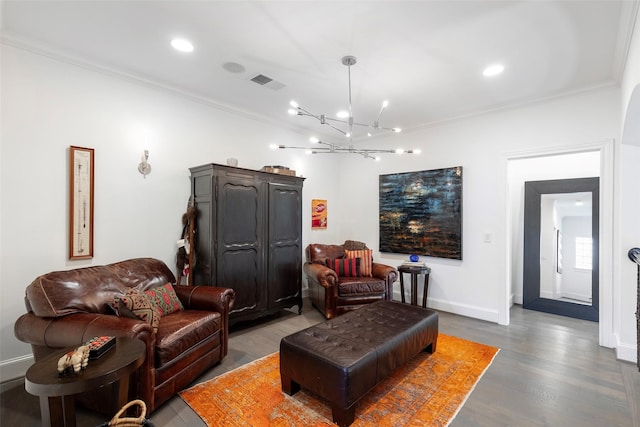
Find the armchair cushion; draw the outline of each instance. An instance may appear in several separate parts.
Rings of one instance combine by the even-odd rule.
[[[368,277],[372,277],[372,249],[354,250],[349,250],[345,249],[345,254],[347,258],[361,258],[360,267],[360,271],[362,276]]]
[[[333,259],[327,258],[325,262],[327,266],[336,272],[338,276],[351,277],[361,277],[361,258],[345,258]]]

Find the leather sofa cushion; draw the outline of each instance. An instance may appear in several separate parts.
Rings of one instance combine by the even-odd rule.
[[[341,277],[338,286],[338,296],[359,296],[373,294],[377,295],[386,293],[386,286],[385,281],[377,278],[369,277]]]
[[[221,327],[221,314],[216,312],[210,312],[194,310],[186,310],[172,313],[162,317],[158,329],[156,336],[156,361],[155,359],[156,368],[160,368],[167,363],[172,362],[182,354],[188,352],[193,348],[210,337],[216,335],[219,344],[220,336],[219,332]]]

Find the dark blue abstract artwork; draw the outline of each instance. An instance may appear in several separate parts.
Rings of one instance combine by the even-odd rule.
[[[379,175],[379,220],[380,252],[408,254],[418,254],[427,256],[462,260],[462,166],[448,168],[383,175]]]

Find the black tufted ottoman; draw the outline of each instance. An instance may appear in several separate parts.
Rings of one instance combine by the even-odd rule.
[[[378,301],[283,338],[280,344],[280,371],[283,391],[290,395],[295,394],[302,387],[328,400],[331,404],[333,421],[340,426],[348,426],[354,421],[355,403],[378,383],[421,351],[435,352],[438,333],[438,314],[433,310],[391,301]]]

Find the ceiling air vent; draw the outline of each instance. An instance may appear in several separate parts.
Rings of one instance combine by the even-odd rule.
[[[254,77],[250,79],[252,81],[260,85],[267,87],[271,89],[276,90],[281,89],[286,86],[282,83],[262,74],[259,74]]]

